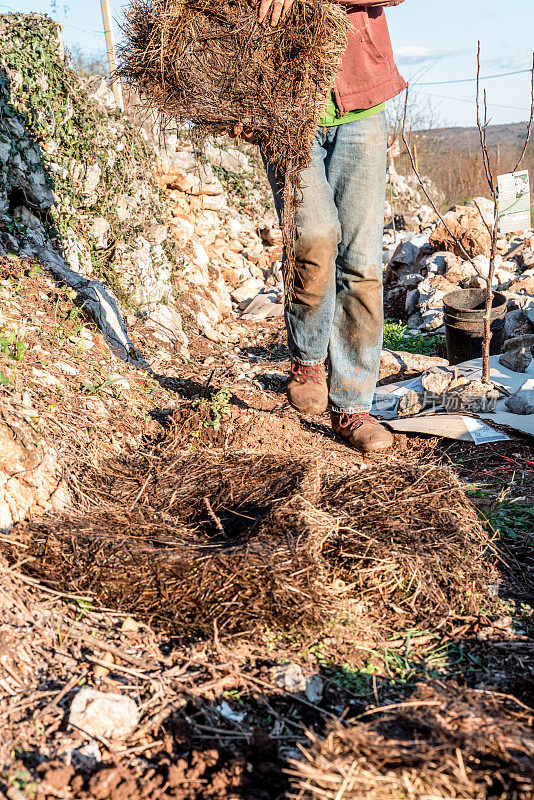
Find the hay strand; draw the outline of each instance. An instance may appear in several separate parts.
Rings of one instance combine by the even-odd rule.
[[[331,617],[350,619],[354,605],[370,597],[376,610],[394,601],[416,625],[418,619],[446,621],[451,613],[474,612],[495,576],[487,556],[492,547],[454,475],[439,465],[403,460],[402,470],[380,462],[341,477],[326,473],[317,460],[208,452],[193,454],[175,453],[172,446],[158,455],[104,465],[85,475],[84,495],[94,497],[94,506],[85,513],[18,527],[14,537],[25,549],[0,541],[0,549],[13,564],[23,554],[25,571],[57,590],[91,593],[104,604],[159,622],[180,632],[210,634],[215,621],[220,632],[244,632],[263,624],[313,629]]]
[[[393,800],[403,797],[412,800],[486,800],[490,798],[513,800],[532,800],[534,796],[534,734],[531,715],[512,698],[499,698],[491,693],[435,683],[431,685],[421,684],[414,698],[371,720],[346,726],[338,722],[330,723],[324,739],[310,733],[311,746],[303,751],[304,759],[291,761],[292,796],[301,800]]]
[[[251,127],[266,159],[285,178],[282,229],[287,260],[286,287],[292,280],[295,213],[301,171],[309,163],[312,140],[347,41],[347,18],[342,4],[320,0],[296,0],[285,24],[273,27],[258,24],[257,10],[244,0],[134,0],[127,11],[123,32],[125,40],[120,52],[120,74],[123,80],[137,90],[145,103],[182,125],[194,123],[196,132],[202,135],[217,134],[244,122]]]

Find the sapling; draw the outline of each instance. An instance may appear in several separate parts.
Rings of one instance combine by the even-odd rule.
[[[476,101],[478,131],[485,175],[494,207],[492,225],[488,224],[479,206],[474,203],[490,237],[489,268],[487,272],[481,270],[460,239],[453,231],[436,204],[423,180],[416,163],[413,151],[406,133],[406,124],[408,108],[409,87],[406,91],[402,129],[402,138],[407,150],[413,170],[423,191],[434,211],[462,254],[485,284],[485,296],[484,327],[482,347],[482,382],[487,385],[491,385],[490,374],[490,345],[492,336],[491,325],[491,315],[494,297],[493,280],[495,275],[497,248],[497,239],[500,220],[499,197],[499,189],[493,165],[489,155],[487,140],[487,133],[489,125],[486,90],[483,91],[483,98],[481,102],[480,87],[481,50],[479,41],[477,52]],[[531,136],[534,117],[534,53],[531,75],[531,95],[530,116],[526,126],[526,132],[523,146],[517,162],[512,172],[516,172],[524,159]],[[481,112],[481,103],[483,107],[483,116]]]

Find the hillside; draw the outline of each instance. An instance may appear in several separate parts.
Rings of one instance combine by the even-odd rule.
[[[422,140],[437,148],[442,155],[453,153],[465,155],[476,155],[480,148],[480,136],[477,127],[465,128],[453,127],[451,128],[438,128],[428,131],[422,131],[421,136]],[[518,157],[522,149],[525,138],[526,124],[518,122],[505,125],[489,125],[488,130],[487,144],[491,150],[496,150],[497,145],[503,154],[512,151],[517,152]],[[534,152],[534,141],[529,146],[529,152]]]
[[[437,144],[443,155],[452,152],[466,154],[474,154],[478,152],[480,142],[478,129],[474,127],[446,127],[422,132],[421,136],[428,141]],[[525,123],[512,123],[501,125],[489,125],[487,139],[490,149],[499,146],[502,151],[515,150],[519,153],[523,146],[526,127]],[[534,148],[534,143],[531,143],[530,148]]]

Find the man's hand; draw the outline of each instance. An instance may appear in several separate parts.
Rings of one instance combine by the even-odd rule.
[[[221,135],[226,135],[232,138],[241,138],[250,143],[255,143],[255,133],[252,127],[250,127],[249,120],[246,119],[237,123],[230,129],[225,129],[220,131]]]
[[[292,6],[295,0],[248,0],[253,7],[257,7],[259,2],[258,20],[261,25],[270,18],[270,24],[273,28],[280,22],[284,23],[288,16]],[[221,135],[227,135],[233,138],[241,138],[250,143],[254,143],[256,140],[254,129],[250,126],[250,120],[244,119],[234,125],[232,129],[225,129],[220,131]]]
[[[259,0],[258,20],[261,24],[270,19],[270,26],[275,27],[280,21],[284,23],[288,16],[294,1],[295,0]],[[258,0],[252,0],[252,5],[258,5]]]

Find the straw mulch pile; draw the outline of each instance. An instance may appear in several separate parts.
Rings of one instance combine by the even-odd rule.
[[[343,4],[326,0],[296,0],[286,23],[274,27],[257,24],[258,11],[246,0],[133,0],[126,14],[124,33],[125,41],[120,53],[122,78],[139,92],[144,101],[180,123],[193,122],[199,134],[218,133],[244,121],[252,127],[266,160],[285,175],[283,231],[288,259],[291,264],[294,236],[294,217],[300,173],[309,161],[309,151],[319,118],[346,45],[347,21]]]
[[[311,747],[303,752],[305,759],[291,762],[293,796],[302,800],[385,800],[435,800],[505,798],[509,800],[532,800],[534,796],[534,734],[531,711],[513,699],[451,685],[447,687],[436,685],[421,685],[417,693],[410,701],[393,708],[386,715],[345,727],[338,723],[331,724],[324,740],[310,733]]]
[[[185,454],[171,449],[127,462],[106,463],[78,478],[87,510],[72,517],[46,519],[38,524],[19,526],[10,537],[23,547],[0,541],[0,549],[12,563],[22,556],[24,570],[56,589],[93,594],[104,605],[130,611],[180,632],[210,633],[215,622],[222,632],[250,631],[260,624],[289,627],[296,624],[309,629],[332,617],[350,620],[353,607],[368,598],[379,615],[392,601],[412,620],[447,620],[452,613],[474,612],[487,593],[486,583],[497,581],[490,561],[491,545],[454,475],[439,465],[407,457],[398,465],[380,461],[341,477],[327,472],[319,460],[208,452]]]

